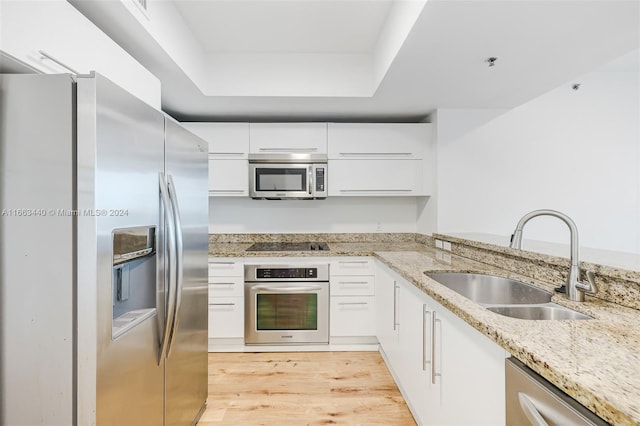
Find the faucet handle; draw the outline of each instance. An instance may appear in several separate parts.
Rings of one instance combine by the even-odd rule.
[[[578,282],[576,286],[586,293],[590,294],[594,294],[598,292],[598,288],[596,284],[595,277],[595,273],[589,270],[585,271],[588,283]]]

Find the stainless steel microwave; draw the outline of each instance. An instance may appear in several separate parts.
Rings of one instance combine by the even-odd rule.
[[[254,154],[249,156],[249,196],[256,199],[322,199],[327,197],[327,156],[315,154]]]

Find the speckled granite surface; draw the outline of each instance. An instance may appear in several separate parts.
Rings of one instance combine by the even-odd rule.
[[[518,250],[491,244],[459,238],[447,235],[435,234],[434,237],[452,243],[452,252],[461,256],[499,267],[503,269],[520,271],[524,275],[559,286],[565,282],[569,268],[570,263],[568,259],[524,250]],[[640,310],[640,272],[626,269],[582,261],[580,265],[583,272],[580,280],[585,281],[584,270],[589,270],[595,273],[598,292],[595,297],[618,304]]]
[[[423,272],[450,271],[490,273],[520,280],[548,290],[556,286],[535,276],[524,275],[497,267],[492,262],[483,263],[432,248],[430,238],[412,239],[366,241],[362,234],[354,234],[353,242],[332,242],[327,238],[316,238],[311,240],[328,242],[331,250],[326,252],[245,252],[252,242],[220,242],[220,238],[210,241],[209,254],[214,257],[349,256],[374,256],[461,318],[608,422],[618,425],[640,425],[640,326],[640,311],[591,297],[584,303],[571,302],[558,294],[552,301],[592,316],[593,320],[577,321],[533,321],[514,319],[493,313],[425,276]],[[312,234],[324,237],[328,234]]]

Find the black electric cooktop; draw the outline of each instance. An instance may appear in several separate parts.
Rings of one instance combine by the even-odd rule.
[[[328,251],[329,247],[326,243],[318,242],[257,242],[245,250],[248,251]]]

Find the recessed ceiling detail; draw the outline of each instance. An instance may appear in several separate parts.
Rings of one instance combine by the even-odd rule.
[[[133,0],[67,0],[161,80],[163,109],[180,120],[345,121],[420,121],[436,109],[499,110],[513,108],[558,87],[580,81],[581,76],[639,48],[640,39],[640,2],[633,0],[584,0],[568,1],[546,0],[431,0],[427,1],[399,0],[250,0],[149,0],[146,18]],[[631,57],[606,70],[625,72],[637,69],[638,58]],[[493,55],[501,57],[497,66],[489,67],[485,60]],[[287,3],[296,7],[285,12]]]
[[[232,1],[189,1],[174,1],[174,6],[203,49],[206,80],[199,86],[203,93],[212,96],[372,97],[382,79],[424,6],[425,1],[389,0],[372,0]]]

